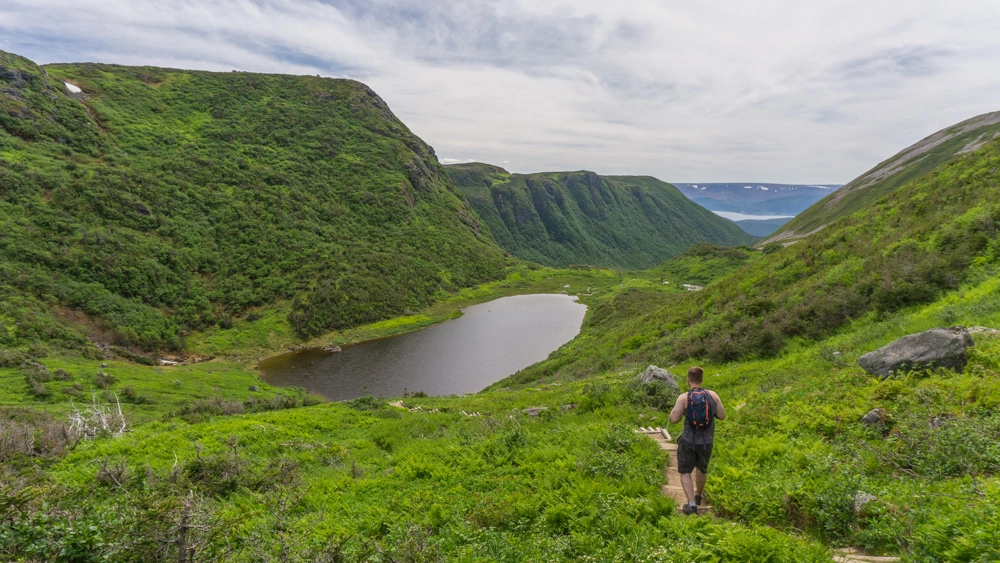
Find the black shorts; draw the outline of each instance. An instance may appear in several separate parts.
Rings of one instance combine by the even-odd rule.
[[[689,441],[679,441],[677,450],[678,470],[679,474],[691,474],[696,466],[703,473],[708,473],[708,466],[712,451],[713,443],[692,445]]]

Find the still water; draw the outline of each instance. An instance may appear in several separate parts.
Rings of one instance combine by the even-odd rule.
[[[379,397],[401,396],[405,392],[424,392],[430,395],[462,394],[476,392],[497,381],[541,360],[578,334],[587,308],[576,302],[576,297],[559,294],[541,294],[507,297],[465,308],[460,318],[414,332],[346,347],[339,353],[329,353],[314,348],[265,359],[259,366],[265,380],[272,385],[302,387],[333,400],[351,399],[370,394]]]

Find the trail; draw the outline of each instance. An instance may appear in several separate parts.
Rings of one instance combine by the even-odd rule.
[[[663,470],[667,483],[660,488],[662,494],[675,500],[678,505],[678,512],[681,512],[681,507],[688,502],[680,480],[680,475],[677,470],[677,445],[671,442],[672,438],[665,428],[641,428],[635,431],[656,440],[661,450],[669,452],[670,460]],[[713,507],[709,506],[698,506],[698,515],[715,514]]]
[[[678,512],[682,513],[681,508],[687,501],[680,479],[680,475],[677,470],[677,444],[671,442],[672,438],[668,431],[664,428],[649,428],[641,427],[634,432],[646,435],[658,443],[660,449],[668,452],[670,459],[664,470],[666,484],[662,486],[661,493],[675,500],[678,505]],[[872,556],[857,548],[834,549],[833,558],[834,563],[895,563],[900,561],[900,557],[888,556]],[[698,515],[715,514],[714,508],[710,506],[698,506]]]

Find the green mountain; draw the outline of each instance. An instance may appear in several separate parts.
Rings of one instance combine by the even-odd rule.
[[[762,244],[797,240],[824,227],[839,218],[855,212],[881,197],[906,184],[922,177],[958,156],[971,152],[1000,136],[1000,112],[993,112],[972,118],[937,132],[895,155],[844,186],[798,215],[765,240]]]
[[[95,64],[38,65],[15,55],[0,52],[0,249],[0,344],[17,346],[41,334],[70,346],[89,347],[83,334],[100,343],[178,349],[184,334],[219,324],[225,326],[251,309],[282,301],[290,303],[289,321],[303,337],[391,316],[428,305],[438,294],[498,277],[506,263],[503,253],[439,165],[432,148],[411,133],[369,87],[350,80],[243,73],[218,73]]]
[[[489,228],[498,244],[516,257],[552,266],[587,264],[623,268],[642,268],[649,267],[681,252],[699,241],[727,245],[749,244],[755,240],[732,223],[691,202],[672,186],[650,177],[626,176],[601,176],[587,171],[558,173],[512,174],[499,167],[478,163],[446,166],[448,173]]]

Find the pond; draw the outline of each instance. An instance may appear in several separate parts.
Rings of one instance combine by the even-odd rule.
[[[408,392],[421,392],[435,396],[476,392],[524,368],[540,361],[579,333],[586,310],[585,306],[576,302],[576,297],[562,294],[540,294],[507,297],[465,308],[460,318],[417,331],[345,347],[342,352],[332,353],[317,349],[306,349],[266,359],[259,366],[265,381],[272,385],[302,387],[332,400],[347,400],[370,394],[379,397],[396,397]]]

